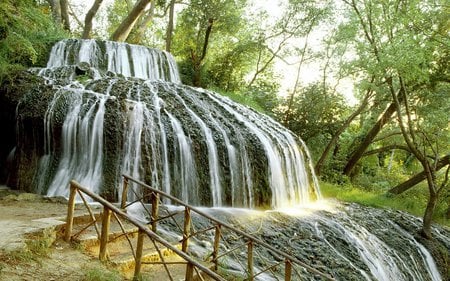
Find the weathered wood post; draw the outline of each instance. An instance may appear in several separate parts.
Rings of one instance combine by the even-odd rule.
[[[285,281],[291,281],[292,271],[292,264],[290,260],[286,259],[285,262]]]
[[[219,249],[221,234],[221,225],[219,224],[218,223],[215,227],[215,234],[213,248],[213,254],[212,254],[214,266],[214,270],[217,271],[218,269],[218,261]]]
[[[253,241],[251,240],[249,240],[248,245],[248,261],[247,265],[248,269],[248,275],[249,275],[247,280],[252,281],[254,280],[253,262]]]
[[[66,221],[65,235],[64,239],[68,242],[70,241],[73,227],[73,223],[75,204],[75,199],[77,191],[76,187],[72,181],[70,183],[70,193],[68,203],[68,209]]]
[[[193,278],[194,272],[194,265],[192,263],[188,262],[186,266],[186,268],[185,281],[192,281],[195,279]]]
[[[185,208],[184,217],[184,226],[183,233],[182,250],[183,252],[187,252],[188,246],[188,241],[190,234],[191,217],[190,213],[190,209],[186,206]]]
[[[109,237],[109,230],[111,214],[111,210],[108,207],[104,206],[102,220],[102,227],[100,241],[99,259],[102,261],[106,261],[107,259],[107,245]]]
[[[121,209],[125,211],[126,204],[127,200],[128,188],[128,178],[124,176],[123,177],[123,185],[122,189],[121,204]]]
[[[141,230],[139,230],[138,235],[136,250],[135,263],[135,267],[133,280],[137,281],[140,277],[141,266],[142,262],[142,257],[144,241],[144,238],[146,234]]]
[[[154,192],[153,191],[151,196],[152,206],[152,210],[151,219],[152,231],[155,232],[156,232],[157,228],[157,223],[159,208],[159,194]]]

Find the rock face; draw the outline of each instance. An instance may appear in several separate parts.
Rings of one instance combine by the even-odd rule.
[[[212,92],[181,85],[175,63],[168,53],[127,44],[90,40],[64,40],[54,46],[46,68],[29,70],[23,77],[14,93],[17,105],[15,148],[11,154],[12,167],[10,175],[17,180],[13,183],[19,188],[53,196],[68,196],[68,181],[73,179],[112,200],[118,200],[121,183],[121,174],[128,174],[195,205],[216,206],[273,207],[307,202],[320,197],[316,180],[313,175],[307,150],[302,141],[271,119]]]
[[[416,234],[421,225],[421,220],[403,212],[370,208],[357,205],[328,201],[318,205],[312,205],[280,211],[269,211],[263,212],[251,210],[218,208],[201,210],[212,216],[258,238],[269,245],[338,280],[368,280],[391,281],[431,280],[438,281],[449,280],[450,230],[437,226],[433,227],[434,241],[425,241]],[[221,267],[245,279],[247,257],[245,247],[241,248],[219,261]],[[284,259],[256,244],[253,248],[255,273]],[[203,258],[208,256],[212,251],[214,236],[214,230],[195,237],[190,245],[194,255]],[[220,255],[245,243],[237,234],[222,230],[222,238],[226,243],[221,244]],[[284,280],[284,269],[281,265],[277,270],[269,271],[261,277],[261,280]],[[198,216],[194,216],[192,221],[195,229],[199,230],[210,227],[210,222]],[[303,280],[324,280],[311,272],[302,268],[296,268]],[[176,226],[170,220],[165,225],[159,226],[161,233],[178,233]],[[179,241],[182,237],[174,236],[172,241]]]

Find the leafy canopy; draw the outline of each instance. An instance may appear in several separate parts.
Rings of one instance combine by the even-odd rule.
[[[32,0],[3,0],[0,4],[0,40],[0,81],[10,75],[11,71],[37,65],[41,66],[45,65],[47,56],[53,43],[67,36],[54,23],[51,18],[49,11],[38,5]]]

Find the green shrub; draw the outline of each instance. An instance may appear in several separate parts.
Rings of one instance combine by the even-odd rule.
[[[47,60],[47,57],[51,47],[55,42],[67,36],[59,27],[55,25],[51,17],[50,13],[41,7],[32,0],[3,0],[0,4],[0,41],[0,83],[15,71],[33,66],[44,66]]]

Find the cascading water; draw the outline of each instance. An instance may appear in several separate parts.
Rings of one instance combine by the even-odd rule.
[[[63,40],[54,46],[46,68],[30,70],[45,82],[38,86],[48,92],[32,91],[24,95],[17,108],[18,124],[18,146],[13,151],[17,158],[29,165],[21,173],[34,172],[33,184],[36,191],[53,196],[68,196],[68,181],[73,179],[112,200],[120,200],[121,174],[127,174],[194,205],[245,207],[287,207],[306,203],[321,198],[308,150],[302,141],[271,119],[212,92],[181,85],[175,64],[169,53],[127,44],[89,40]],[[278,243],[279,248],[289,246],[297,258],[319,267],[341,280],[443,280],[429,252],[411,233],[421,222],[412,222],[414,227],[402,226],[403,215],[394,221],[384,218],[384,211],[361,210],[356,206],[343,206],[339,212],[317,211],[305,217],[282,216],[274,212],[267,213],[263,216],[272,220],[261,229],[262,223],[252,229],[252,220],[237,224],[248,228],[244,231],[258,234],[269,243]],[[42,130],[27,138],[25,126],[31,126],[22,119],[33,118],[40,113],[44,122]],[[447,250],[450,246],[447,230],[435,228],[434,234]],[[31,147],[44,146],[27,154],[22,143],[29,143],[35,141]],[[35,108],[35,103],[44,104],[45,110],[28,113],[29,108]],[[127,198],[132,199],[139,190],[132,184]],[[22,155],[37,155],[38,160],[30,161]],[[413,221],[408,216],[405,221]],[[307,280],[315,280],[313,275]]]
[[[147,48],[142,46],[125,44],[108,41],[104,42],[93,40],[85,40],[67,39],[56,43],[52,50],[47,64],[47,68],[53,68],[74,65],[83,62],[87,62],[93,68],[119,74],[128,77],[135,77],[144,79],[155,80],[159,79],[172,82],[179,83],[180,81],[176,65],[170,54],[166,52]]]
[[[201,210],[227,223],[266,242],[288,254],[339,280],[345,281],[349,280],[410,281],[440,281],[447,280],[440,272],[430,253],[407,229],[419,229],[421,221],[405,213],[359,206],[355,204],[343,204],[335,202],[320,201],[321,204],[307,204],[302,207],[290,208],[281,212],[276,210],[263,212],[252,210],[224,208],[206,208]],[[243,253],[237,253],[227,259],[224,266],[227,270],[245,278],[247,255]],[[198,256],[207,256],[211,251],[214,239],[214,232],[198,237],[193,248]],[[255,273],[281,260],[281,258],[261,250],[254,256]],[[441,244],[443,251],[450,249],[450,231],[443,228],[433,227],[433,234]],[[225,252],[243,243],[233,234],[228,236],[224,234],[222,238],[227,241],[221,250]],[[264,276],[258,276],[257,280],[283,280],[282,269],[269,272]],[[306,270],[300,273],[302,280],[323,280]],[[194,228],[201,229],[206,222],[200,217],[193,217]],[[172,225],[166,224],[164,231],[171,234]],[[173,236],[172,240],[177,241],[183,237]]]
[[[53,48],[46,68],[38,71],[58,92],[48,107],[46,117],[46,147],[35,182],[39,183],[38,190],[46,191],[48,195],[69,195],[66,184],[72,177],[101,194],[103,186],[120,186],[120,174],[127,174],[150,183],[155,187],[179,197],[191,204],[248,207],[264,206],[279,207],[284,205],[304,203],[320,197],[316,181],[311,171],[306,147],[289,132],[271,119],[214,93],[181,85],[175,63],[169,53],[122,43],[72,39],[58,42]],[[121,121],[113,124],[121,137],[113,143],[107,135],[106,130],[111,131],[111,117]],[[51,142],[60,131],[61,135],[60,143]],[[116,167],[111,163],[107,169],[103,164],[108,161],[116,163]],[[138,191],[131,187],[130,198]],[[121,191],[108,191],[116,197]],[[62,123],[62,130],[55,125]]]

